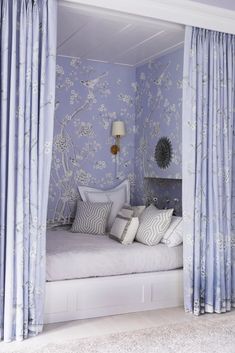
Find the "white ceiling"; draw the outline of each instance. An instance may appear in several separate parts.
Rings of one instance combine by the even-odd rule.
[[[151,20],[151,21],[129,16],[97,11],[93,12],[67,5],[60,2],[58,9],[58,20],[57,51],[58,55],[84,58],[87,59],[131,66],[136,66],[146,62],[149,60],[168,52],[182,45],[184,38],[184,28],[183,26],[162,21]]]

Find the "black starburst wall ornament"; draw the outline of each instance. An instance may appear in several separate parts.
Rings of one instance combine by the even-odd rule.
[[[164,169],[168,168],[172,160],[172,144],[169,138],[167,137],[161,137],[158,142],[155,148],[155,154],[154,156],[158,166],[160,167],[158,168]]]

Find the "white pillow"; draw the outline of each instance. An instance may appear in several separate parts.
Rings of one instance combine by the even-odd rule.
[[[117,214],[124,204],[130,204],[130,184],[129,180],[124,180],[123,182],[114,188],[107,190],[103,190],[92,188],[85,186],[79,186],[78,189],[80,194],[83,201],[96,202],[112,202],[112,208],[109,216],[108,223],[107,227],[109,232],[115,219]]]
[[[136,239],[137,241],[147,245],[155,245],[159,243],[170,225],[173,211],[173,209],[161,210],[158,209],[153,205],[148,206],[143,212],[140,217],[140,224],[137,232]]]
[[[134,213],[134,212],[130,206],[130,208],[124,207],[118,212],[118,213],[117,217],[116,217],[111,229],[110,234],[110,238],[111,238],[120,242],[125,245],[131,244],[134,240],[137,231],[139,226],[139,218],[137,217],[132,217]]]
[[[168,229],[164,235],[161,241],[161,242],[165,244],[169,247],[174,247],[180,245],[183,241],[183,226],[182,217],[178,217],[174,216],[173,215],[171,223]]]

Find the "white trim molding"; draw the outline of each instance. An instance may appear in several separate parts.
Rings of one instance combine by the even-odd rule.
[[[44,324],[53,323],[120,314],[134,312],[181,306],[183,305],[183,269],[174,270],[114,276],[87,278],[49,282],[46,282],[45,312],[44,319]]]
[[[235,34],[235,11],[230,10],[213,6],[207,5],[189,0],[59,0],[60,5],[71,6],[80,10],[106,11],[116,12],[116,15],[128,14],[134,16],[136,16],[148,19],[155,19],[167,21],[183,25],[188,25]]]

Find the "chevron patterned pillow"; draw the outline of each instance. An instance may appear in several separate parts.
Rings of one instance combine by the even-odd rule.
[[[75,218],[72,226],[71,231],[75,233],[84,233],[100,235],[105,234],[108,219],[112,206],[112,202],[104,203],[99,203],[85,202],[78,200],[77,203],[77,209]]]
[[[148,206],[143,212],[140,217],[140,224],[137,233],[136,237],[136,241],[140,242],[147,245],[155,245],[159,243],[170,225],[173,211],[173,209],[161,210],[158,209],[153,205]]]

